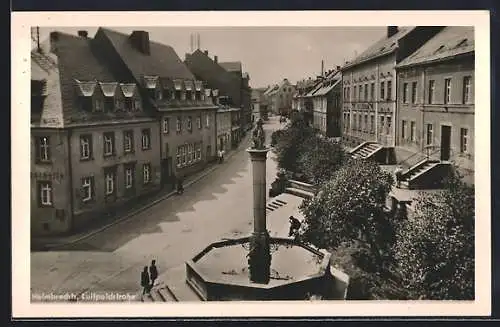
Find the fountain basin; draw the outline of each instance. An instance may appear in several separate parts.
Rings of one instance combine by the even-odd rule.
[[[289,238],[270,238],[271,254],[271,278],[268,284],[254,283],[250,281],[247,257],[250,241],[250,237],[226,240],[210,244],[192,259],[186,262],[186,281],[202,300],[209,301],[250,300],[303,300],[310,294],[320,294],[331,285],[332,279],[329,268],[330,254],[318,250]]]

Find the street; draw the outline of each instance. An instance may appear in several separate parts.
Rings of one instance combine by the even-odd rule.
[[[78,242],[53,251],[31,253],[31,293],[80,293],[85,291],[108,292],[137,292],[140,288],[140,273],[144,266],[149,265],[152,259],[156,259],[160,277],[185,262],[210,243],[225,237],[234,237],[251,233],[253,220],[252,213],[252,185],[251,164],[248,153],[243,148],[211,173],[185,190],[183,195],[171,197],[141,212],[131,219],[126,220]],[[269,151],[267,163],[267,183],[269,187],[276,175],[277,169],[273,154]],[[264,126],[269,144],[271,132],[281,126],[274,116]]]

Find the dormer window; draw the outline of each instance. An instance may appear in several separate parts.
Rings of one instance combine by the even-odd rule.
[[[195,100],[203,100],[202,95],[203,95],[202,90],[202,81],[195,81]]]
[[[96,99],[95,102],[94,110],[97,112],[102,112],[104,109],[104,104],[102,99]]]
[[[135,111],[141,111],[141,106],[142,108],[141,101],[139,99],[135,99],[134,103],[134,107]]]
[[[181,90],[176,90],[175,93],[175,99],[180,100],[181,100]]]
[[[174,80],[175,98],[175,99],[179,100],[183,100],[185,99],[185,95],[183,91],[182,80],[177,79],[175,80]]]
[[[129,111],[130,112],[134,110],[133,104],[134,104],[133,100],[129,98],[126,98],[124,101],[124,107],[125,111]]]
[[[93,111],[93,108],[92,97],[84,96],[80,96],[79,99],[80,106],[81,110],[89,112]]]
[[[113,97],[106,97],[104,100],[104,111],[109,112],[113,112],[115,109],[115,102]]]
[[[124,101],[121,99],[116,99],[115,102],[115,110],[118,111],[123,111],[124,109]]]
[[[168,100],[171,99],[172,95],[171,97],[171,91],[169,89],[165,89],[165,87],[162,91],[163,100],[164,99]]]
[[[191,100],[193,98],[192,93],[192,91],[188,90],[186,92],[186,99]]]

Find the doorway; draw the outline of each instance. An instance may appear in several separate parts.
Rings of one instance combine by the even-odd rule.
[[[451,139],[451,126],[442,125],[441,128],[441,144],[440,151],[441,155],[440,158],[442,161],[446,161],[450,159],[450,151],[451,143],[450,145]]]

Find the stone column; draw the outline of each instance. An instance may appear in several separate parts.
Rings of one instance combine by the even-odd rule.
[[[266,226],[266,162],[268,149],[248,149],[252,161],[253,181],[253,202],[254,224],[254,231],[251,240],[251,249],[249,255],[249,262],[250,278],[252,282],[268,284],[270,275],[270,256],[269,237]]]

